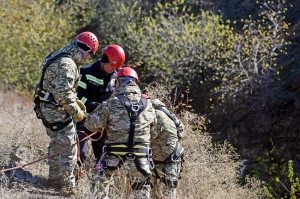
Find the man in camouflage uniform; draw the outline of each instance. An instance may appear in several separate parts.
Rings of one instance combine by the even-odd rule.
[[[178,181],[180,177],[180,173],[182,169],[183,157],[184,150],[180,143],[179,144],[179,139],[183,136],[184,130],[184,126],[173,113],[169,112],[165,106],[166,105],[156,98],[151,101],[155,109],[157,122],[156,129],[155,133],[151,134],[151,147],[153,151],[153,160],[155,164],[154,172],[154,176],[151,180],[153,186],[152,193],[152,198],[176,198],[176,188],[178,185]]]
[[[95,35],[90,32],[83,32],[76,37],[75,41],[68,44],[64,47],[48,55],[44,62],[41,79],[36,89],[34,101],[36,105],[34,109],[36,112],[38,118],[41,119],[51,140],[50,141],[47,153],[52,154],[59,151],[59,154],[48,159],[49,167],[49,177],[45,186],[63,188],[64,193],[72,193],[75,186],[75,178],[73,173],[76,162],[76,154],[77,150],[76,141],[76,131],[74,118],[78,122],[82,120],[85,116],[85,106],[78,100],[76,90],[77,84],[79,80],[79,75],[78,64],[82,63],[82,61],[89,58],[91,54],[95,54],[98,48],[98,41]]]
[[[143,98],[138,83],[138,77],[134,69],[126,67],[119,70],[116,76],[116,89],[112,96],[97,107],[94,112],[90,113],[85,120],[85,124],[86,128],[92,131],[99,131],[106,127],[108,134],[108,138],[106,144],[103,148],[103,153],[100,162],[104,172],[105,176],[99,179],[103,183],[100,183],[101,189],[104,191],[105,182],[107,182],[107,178],[113,178],[116,187],[121,185],[123,188],[127,186],[124,181],[118,180],[118,176],[125,175],[131,186],[130,190],[131,197],[136,198],[150,198],[150,179],[151,175],[150,166],[150,161],[151,151],[149,147],[150,141],[150,130],[155,121],[155,112],[149,99]],[[113,195],[117,198],[122,196]],[[127,194],[129,191],[126,187]]]

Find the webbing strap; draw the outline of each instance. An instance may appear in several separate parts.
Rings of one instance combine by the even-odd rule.
[[[65,52],[57,55],[52,58],[51,57],[52,53],[47,56],[43,63],[42,74],[38,84],[35,90],[34,99],[34,103],[39,103],[40,101],[49,102],[55,105],[57,105],[56,102],[52,102],[51,100],[43,99],[45,95],[42,94],[47,92],[47,91],[43,89],[43,82],[45,74],[46,69],[47,69],[52,62],[57,59],[63,57],[68,57],[72,58],[70,54]],[[52,95],[50,92],[48,93],[51,95]],[[54,100],[53,96],[52,97]]]
[[[136,145],[131,149],[128,148],[126,144],[114,144],[112,145],[108,144],[104,149],[104,151],[111,154],[111,153],[122,156],[122,155],[126,155],[130,153],[133,154],[138,157],[147,157],[148,154],[149,156],[149,147],[144,145]]]
[[[130,101],[125,95],[121,94],[117,96],[118,98],[122,103],[125,107],[127,111],[130,118],[130,128],[128,141],[127,145],[129,149],[132,149],[134,145],[134,137],[135,123],[138,116],[146,107],[147,105],[147,99],[146,99],[142,97],[141,98],[139,102],[139,104],[134,104],[130,103]]]
[[[155,109],[162,111],[171,119],[172,119],[176,126],[177,128],[180,124],[181,123],[177,121],[177,118],[175,114],[164,108],[160,107],[159,107]]]
[[[57,55],[52,58],[50,58],[52,54],[52,53],[46,57],[46,59],[44,61],[42,71],[42,75],[39,82],[38,86],[42,89],[43,88],[42,83],[44,78],[45,72],[46,70],[53,61],[59,58],[64,57],[68,57],[72,58],[70,54],[71,53],[64,52],[66,53],[61,53]]]

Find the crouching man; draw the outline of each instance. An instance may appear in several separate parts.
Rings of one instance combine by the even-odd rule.
[[[103,153],[100,159],[101,166],[105,175],[99,179],[103,183],[99,183],[104,192],[108,180],[113,178],[114,186],[124,188],[126,192],[131,194],[130,198],[150,198],[150,180],[151,176],[150,163],[151,154],[150,143],[150,131],[155,122],[155,111],[150,100],[142,97],[141,91],[138,85],[138,76],[134,69],[128,67],[124,67],[119,70],[116,76],[116,89],[112,96],[101,104],[91,113],[87,117],[85,121],[85,127],[91,131],[100,131],[105,128],[108,134],[108,137],[103,148]],[[122,196],[115,192],[113,197],[121,198]],[[117,176],[124,175],[126,179],[125,181]],[[107,191],[101,197],[109,197]]]

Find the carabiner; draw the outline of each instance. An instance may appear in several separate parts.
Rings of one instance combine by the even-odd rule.
[[[129,160],[134,160],[135,159],[135,155],[131,153],[130,153],[126,155],[126,158]],[[130,156],[131,156],[131,157],[130,158]]]
[[[139,104],[133,105],[135,104],[131,104],[131,107],[132,111],[136,112],[139,111],[140,107]]]

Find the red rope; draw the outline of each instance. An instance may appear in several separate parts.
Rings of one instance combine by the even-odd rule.
[[[3,172],[14,170],[21,168],[23,168],[27,166],[43,160],[48,159],[51,157],[52,157],[63,152],[77,144],[89,138],[99,132],[95,132],[93,133],[89,135],[88,135],[84,133],[87,137],[84,138],[75,143],[70,146],[60,150],[54,153],[39,159],[29,163],[14,167],[6,169],[0,170],[0,173]],[[102,130],[101,135],[98,140],[102,137],[103,132]]]

